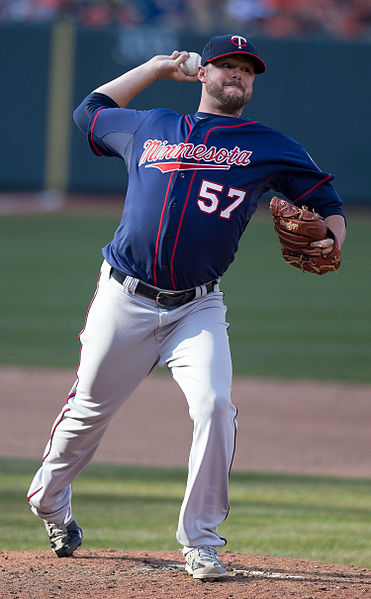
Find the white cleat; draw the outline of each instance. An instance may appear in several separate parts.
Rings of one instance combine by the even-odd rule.
[[[226,576],[226,568],[221,564],[215,547],[211,546],[201,546],[194,548],[189,548],[189,550],[184,553],[186,563],[185,570],[196,579],[206,581],[211,581]]]

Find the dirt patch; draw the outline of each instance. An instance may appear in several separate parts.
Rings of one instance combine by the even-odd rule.
[[[371,477],[371,466],[369,455],[369,425],[371,418],[371,386],[299,381],[264,380],[248,378],[234,380],[232,396],[239,410],[237,447],[233,470],[336,475],[359,477]],[[108,430],[95,457],[95,461],[145,465],[186,467],[192,433],[192,426],[183,394],[171,377],[155,375],[145,380],[115,417]],[[0,367],[0,385],[2,392],[2,434],[0,438],[0,456],[40,458],[54,420],[64,404],[75,377],[74,371]]]
[[[50,599],[60,597],[71,599],[135,599],[140,597],[162,599],[218,598],[223,599],[296,599],[358,599],[370,597],[371,587],[371,570],[364,568],[261,556],[236,554],[228,552],[221,553],[223,563],[227,566],[227,577],[221,581],[207,582],[197,582],[185,572],[180,552],[128,553],[116,551],[81,551],[68,559],[58,559],[49,552],[8,552],[0,554],[0,598],[5,599]]]

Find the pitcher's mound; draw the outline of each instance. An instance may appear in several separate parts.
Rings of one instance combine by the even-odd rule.
[[[371,570],[365,568],[256,555],[237,554],[226,551],[220,551],[221,559],[227,567],[226,579],[212,582],[197,582],[185,572],[181,552],[121,552],[116,550],[94,551],[80,550],[73,558],[58,559],[50,551],[34,552],[0,552],[0,597],[5,599],[52,599],[57,597],[68,599],[135,599],[139,597],[147,599],[189,599],[193,598],[234,599],[366,599],[371,594]]]

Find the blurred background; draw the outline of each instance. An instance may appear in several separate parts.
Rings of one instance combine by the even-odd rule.
[[[167,53],[176,48],[200,51],[211,34],[238,32],[252,39],[268,66],[266,75],[257,78],[254,97],[247,109],[248,114],[268,125],[282,130],[303,144],[323,170],[335,173],[337,189],[347,203],[369,204],[371,119],[370,114],[371,0],[176,0],[0,0],[0,51],[1,103],[0,124],[2,135],[0,170],[0,190],[54,190],[83,193],[121,193],[127,181],[119,161],[95,159],[86,149],[86,141],[73,124],[71,116],[74,107],[95,87],[158,53]],[[200,86],[161,81],[140,95],[134,103],[137,108],[164,106],[183,112],[193,112],[197,107]]]
[[[180,31],[188,28],[201,33],[211,33],[220,28],[222,22],[225,28],[248,27],[250,34],[260,34],[275,38],[292,37],[300,39],[304,36],[329,36],[342,39],[370,38],[371,20],[371,9],[369,0],[314,0],[309,3],[304,0],[0,0],[0,18],[2,22],[50,22],[63,18],[85,26],[101,29],[114,25],[132,27],[136,27],[146,24],[164,26]]]

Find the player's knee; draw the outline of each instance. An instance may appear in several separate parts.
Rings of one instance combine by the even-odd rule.
[[[71,489],[69,485],[58,493],[58,504],[56,507],[56,492],[51,493],[42,487],[29,495],[27,500],[32,512],[38,516],[47,519],[47,514],[53,514],[58,516],[59,512],[63,512],[70,503],[71,495]]]
[[[220,393],[212,392],[205,393],[199,396],[190,413],[191,418],[196,421],[207,421],[219,418],[222,418],[229,413],[232,407],[233,407],[231,401],[229,394]]]

